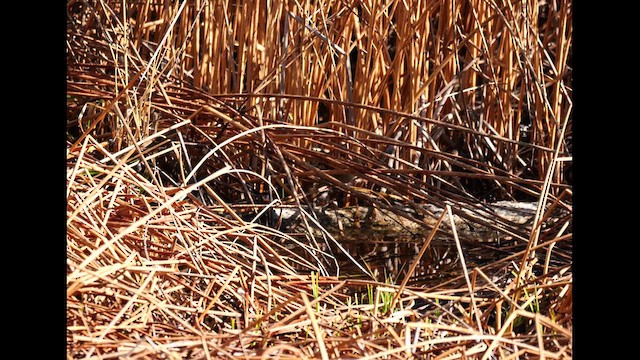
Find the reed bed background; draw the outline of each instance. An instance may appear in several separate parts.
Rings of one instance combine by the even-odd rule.
[[[119,1],[97,0],[67,2],[67,216],[67,346],[69,358],[530,358],[570,358],[572,353],[571,188],[571,66],[572,2],[426,1]],[[373,277],[361,262],[359,274],[344,274],[335,261],[341,241],[322,228],[314,209],[326,206],[366,205],[405,217],[439,219],[437,227],[424,225],[428,232],[454,240],[460,253],[470,240],[459,237],[453,214],[514,240],[517,246],[499,252],[489,266],[468,268],[462,261],[463,275],[445,283],[419,287],[400,279],[394,283]],[[536,202],[539,210],[531,223],[517,224],[494,214],[484,205],[499,200]],[[299,208],[303,215],[296,229],[284,227],[278,209]],[[443,208],[442,217],[424,210],[425,203]]]

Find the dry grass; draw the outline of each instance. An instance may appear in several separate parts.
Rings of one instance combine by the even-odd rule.
[[[571,3],[468,1],[277,1],[265,2],[197,1],[170,2],[68,1],[67,300],[68,358],[434,358],[568,358],[572,357],[571,182]],[[335,253],[341,242],[326,231],[319,237],[314,205],[330,202],[338,206],[369,205],[407,217],[437,217],[420,209],[423,204],[437,205],[449,214],[431,231],[456,242],[462,275],[431,287],[407,286],[407,277],[394,284],[339,273]],[[482,267],[466,266],[463,249],[467,244],[451,221],[453,213],[513,239],[517,246],[496,252],[496,260]],[[539,210],[532,224],[519,225],[490,212],[483,204],[496,199],[537,201]],[[283,227],[273,210],[288,206],[306,210],[297,231]]]

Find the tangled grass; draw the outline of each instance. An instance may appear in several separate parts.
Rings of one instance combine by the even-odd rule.
[[[68,2],[67,157],[67,358],[251,358],[439,358],[572,358],[571,23],[571,3],[454,1],[287,1],[231,2],[227,1],[137,2],[99,0]],[[405,274],[396,283],[376,280],[353,254],[344,253],[358,266],[358,274],[340,272],[335,256],[342,251],[340,238],[323,228],[314,209],[327,203],[340,207],[366,205],[412,219],[429,218],[423,225],[429,235]],[[408,280],[436,233],[456,244],[461,275],[434,285],[409,284]],[[468,266],[463,253],[469,241],[458,234],[453,214],[514,240],[515,246],[495,250],[495,259],[484,266]],[[529,224],[514,223],[487,210],[485,204],[494,200],[534,201],[538,212]],[[296,229],[284,226],[275,209],[296,208],[303,214]],[[444,209],[440,216],[424,211],[424,203]]]
[[[89,137],[84,145],[69,153],[68,245],[68,356],[75,358],[186,358],[260,358],[274,356],[281,358],[339,358],[348,357],[383,358],[485,356],[504,357],[528,354],[550,358],[566,357],[571,348],[571,277],[570,258],[554,259],[553,247],[571,237],[559,235],[538,245],[548,256],[543,272],[531,263],[531,272],[516,280],[514,274],[498,275],[518,268],[515,263],[527,256],[521,251],[485,268],[464,269],[467,282],[451,282],[429,289],[333,276],[317,276],[321,269],[305,257],[290,251],[286,245],[299,240],[257,222],[246,221],[222,200],[219,207],[204,206],[197,198],[195,189],[206,185],[231,171],[224,168],[187,187],[159,187],[133,169],[124,156],[112,155]],[[319,252],[307,244],[309,253]]]

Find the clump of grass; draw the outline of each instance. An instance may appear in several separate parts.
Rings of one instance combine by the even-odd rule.
[[[566,300],[571,291],[570,264],[558,268],[550,263],[548,273],[542,276],[523,278],[515,285],[514,259],[522,258],[525,252],[516,253],[484,268],[470,269],[472,287],[460,286],[464,279],[454,279],[431,290],[366,280],[352,280],[316,275],[320,267],[282,246],[296,239],[255,222],[246,222],[228,206],[202,206],[196,188],[226,174],[227,168],[186,187],[157,187],[152,180],[140,174],[121,155],[110,153],[91,137],[87,137],[82,147],[69,150],[68,189],[68,350],[71,357],[104,358],[163,353],[178,356],[233,358],[242,354],[252,357],[275,354],[312,358],[355,356],[407,357],[450,354],[452,347],[465,354],[511,354],[517,351],[554,358],[570,353],[571,304]],[[366,303],[357,304],[348,301],[350,289],[369,289]],[[485,274],[498,274],[509,269],[513,280],[504,279],[494,280]],[[513,293],[521,293],[520,300],[513,300]],[[539,244],[537,249],[548,247],[548,242]],[[531,308],[535,303],[547,306]]]
[[[568,176],[571,162],[571,3],[420,2],[421,9],[400,1],[381,3],[319,1],[233,2],[141,2],[97,0],[68,3],[67,228],[67,346],[69,358],[165,357],[190,358],[279,358],[404,357],[462,358],[525,357],[566,358],[572,355],[571,186]],[[461,260],[462,275],[429,288],[408,286],[408,277],[387,283],[341,275],[334,251],[342,251],[340,242],[319,224],[315,205],[327,200],[341,206],[365,204],[406,217],[434,217],[420,205],[433,204],[472,223],[485,226],[517,243],[489,265],[470,268]],[[532,224],[516,224],[488,210],[482,203],[494,199],[538,201],[538,211]],[[462,260],[464,242],[443,210],[440,226],[430,229],[456,242]],[[297,227],[284,227],[276,209],[295,206],[302,214]],[[352,302],[353,294],[369,288],[368,302]],[[350,257],[366,275],[367,268]]]

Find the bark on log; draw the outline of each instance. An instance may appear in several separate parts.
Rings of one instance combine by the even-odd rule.
[[[432,205],[425,205],[418,209],[403,208],[394,213],[369,207],[353,207],[334,209],[317,207],[313,209],[319,222],[332,236],[353,239],[359,239],[393,237],[426,236],[444,210]],[[468,212],[467,216],[453,215],[457,234],[461,239],[482,242],[492,242],[517,239],[526,240],[531,230],[536,210],[537,203],[513,202],[504,201],[491,204],[485,204],[475,209],[456,209]],[[279,208],[274,211],[282,218],[284,228],[305,231],[301,225],[302,212],[297,208]],[[451,236],[451,221],[446,216],[440,230],[440,236]],[[321,230],[316,227],[312,227],[315,236],[320,234]],[[399,216],[397,212],[404,212],[404,216]],[[304,212],[312,213],[307,207]]]

